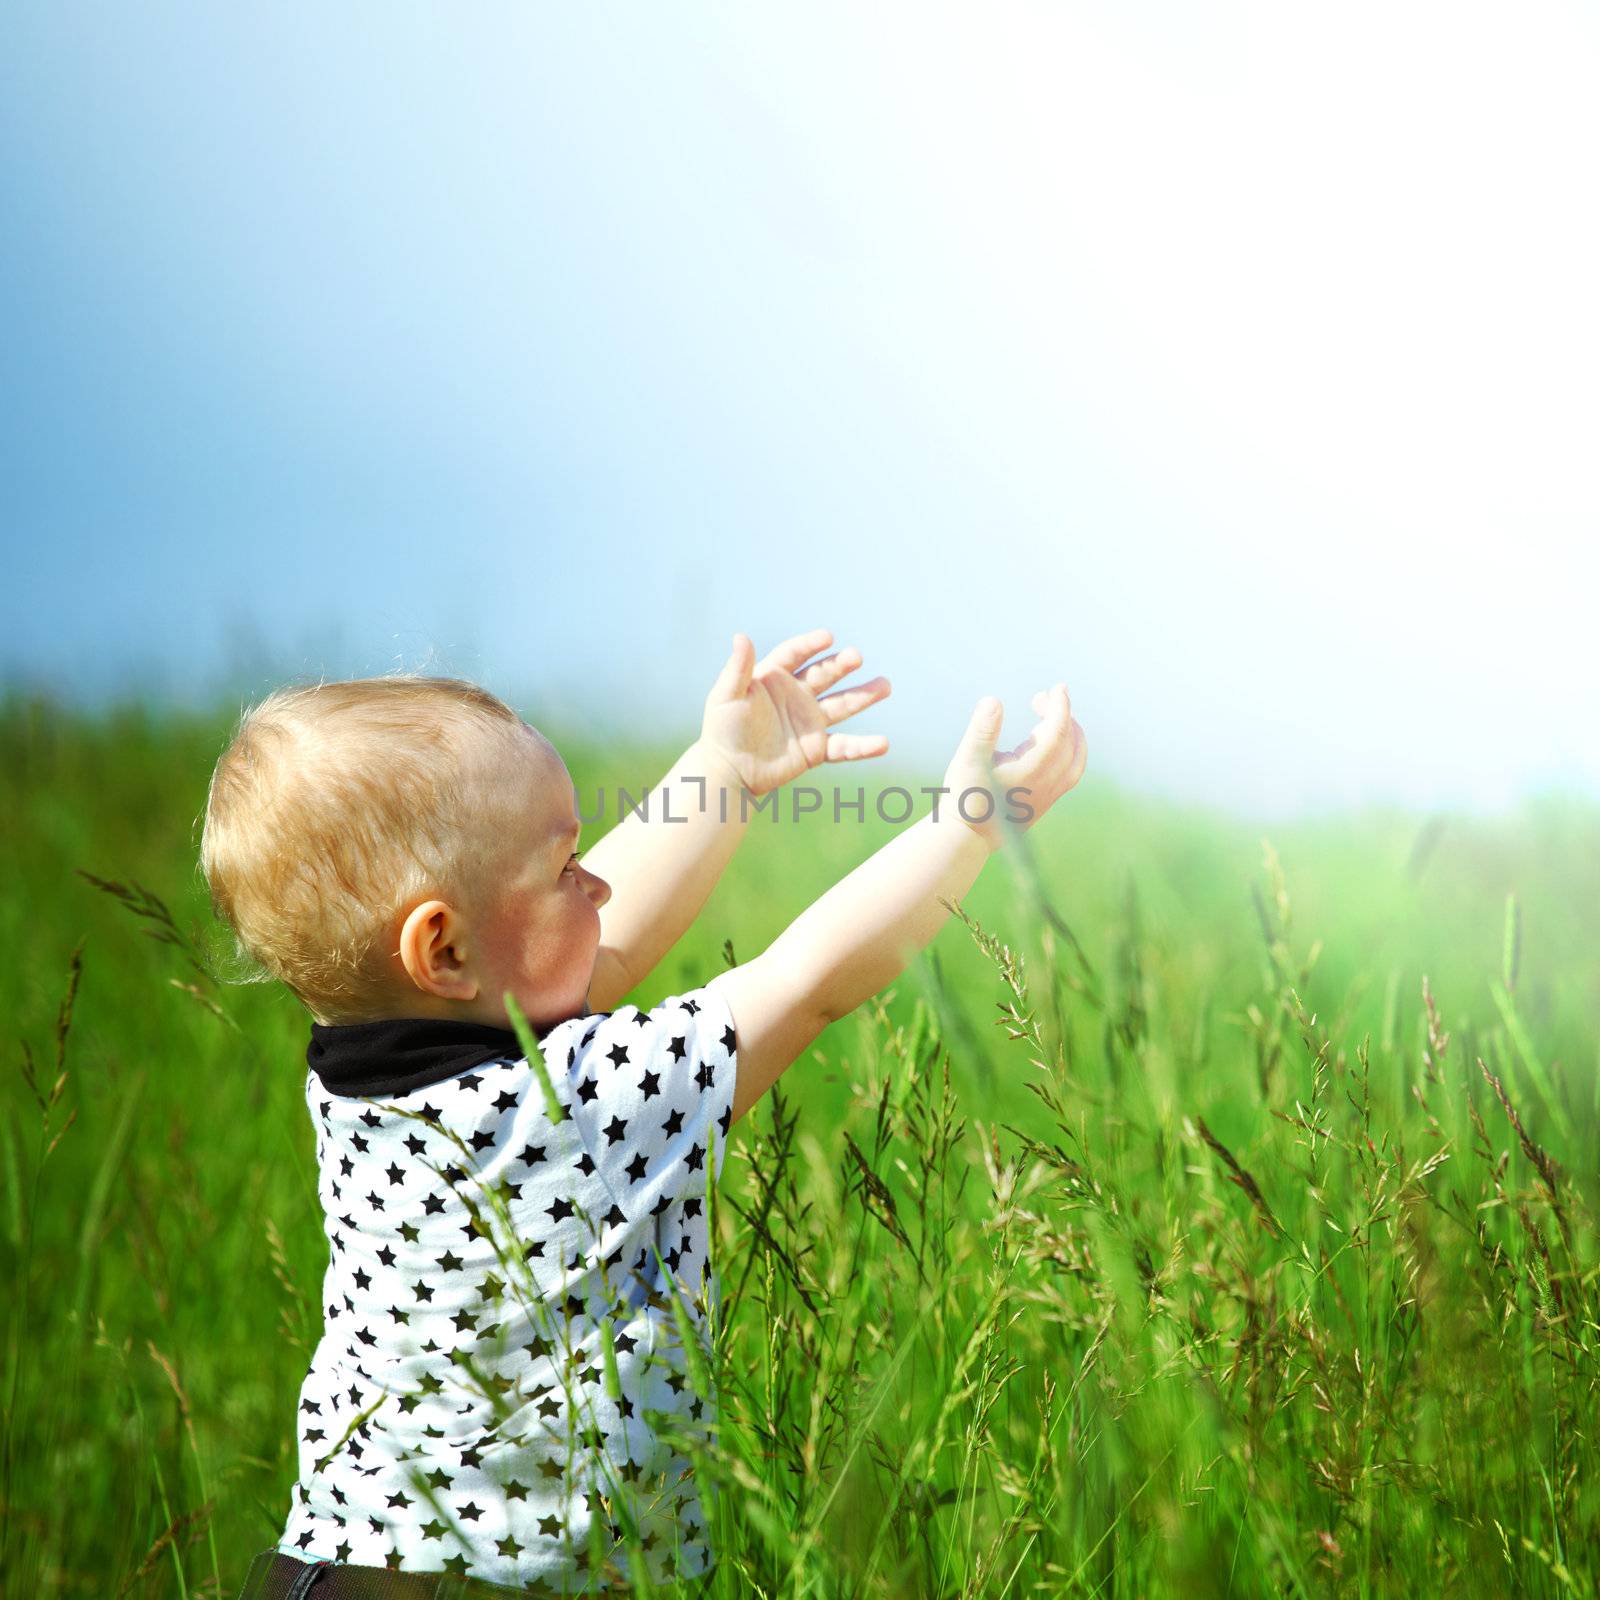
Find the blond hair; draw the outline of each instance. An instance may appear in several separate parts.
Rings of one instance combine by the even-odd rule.
[[[476,685],[457,679],[393,675],[280,689],[246,712],[211,778],[199,858],[215,910],[233,929],[240,954],[288,985],[320,1020],[356,1020],[383,1012],[392,988],[387,943],[406,904],[447,891],[472,903],[494,865],[493,837],[505,837],[493,800],[493,771],[531,731],[507,705]]]

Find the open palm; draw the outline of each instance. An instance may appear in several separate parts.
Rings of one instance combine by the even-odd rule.
[[[743,633],[734,636],[732,653],[706,698],[700,743],[722,757],[752,794],[763,795],[827,761],[850,761],[882,755],[890,746],[886,735],[847,735],[832,731],[837,724],[890,694],[890,682],[881,675],[862,685],[825,693],[862,663],[860,653],[851,646],[804,666],[810,657],[833,642],[829,630],[819,629],[787,639],[756,663],[754,643]]]

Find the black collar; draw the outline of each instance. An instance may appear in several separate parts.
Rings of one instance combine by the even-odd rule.
[[[492,1025],[446,1019],[404,1018],[332,1025],[312,1022],[306,1061],[328,1090],[342,1096],[403,1095],[494,1060],[521,1060],[523,1053],[514,1031]],[[550,1030],[533,1029],[537,1039]]]

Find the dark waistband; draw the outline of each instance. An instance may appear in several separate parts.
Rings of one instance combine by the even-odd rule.
[[[494,1600],[500,1597],[556,1596],[560,1594],[631,1593],[632,1586],[626,1583],[594,1585],[576,1577],[567,1578],[564,1592],[559,1579],[518,1589],[448,1573],[410,1572],[321,1560],[303,1560],[277,1549],[262,1551],[253,1560],[238,1600]]]

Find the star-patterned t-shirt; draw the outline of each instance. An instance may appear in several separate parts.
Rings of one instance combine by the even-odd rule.
[[[331,1252],[323,1286],[324,1330],[300,1392],[298,1480],[279,1548],[291,1554],[408,1571],[446,1572],[571,1594],[592,1580],[591,1523],[614,1570],[626,1574],[625,1520],[631,1514],[653,1578],[697,1577],[714,1564],[706,1512],[675,1429],[701,1445],[715,1437],[716,1404],[707,1377],[706,1309],[719,1303],[707,1256],[709,1187],[721,1174],[738,1061],[733,1017],[715,989],[700,988],[644,1011],[635,1006],[572,1018],[547,1030],[531,1063],[507,1029],[416,1019],[313,1029],[306,1093],[316,1135],[320,1195]]]

